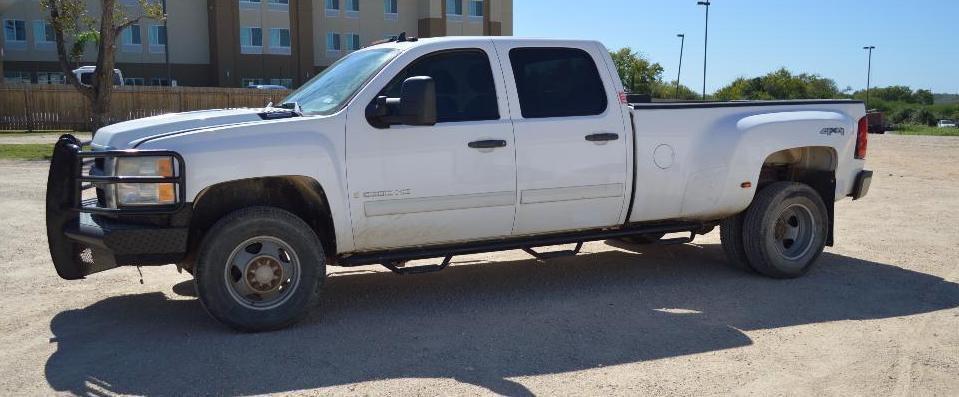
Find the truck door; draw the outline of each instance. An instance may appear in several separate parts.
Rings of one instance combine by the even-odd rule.
[[[523,46],[521,42],[497,41],[497,51],[504,65],[516,143],[518,202],[513,234],[518,235],[602,227],[619,224],[624,216],[626,199],[630,187],[627,181],[627,146],[631,138],[627,133],[618,89],[609,77],[601,46],[561,47]]]
[[[505,103],[505,85],[492,45],[488,43],[477,47],[429,52],[428,46],[411,49],[386,68],[357,99],[349,111],[346,135],[346,153],[352,222],[356,250],[372,250],[509,236],[513,225],[516,191],[515,145],[509,111]],[[434,126],[414,126],[396,125],[383,129],[375,128],[365,118],[365,107],[377,96],[399,97],[402,81],[412,76],[430,76],[435,80],[438,123]]]

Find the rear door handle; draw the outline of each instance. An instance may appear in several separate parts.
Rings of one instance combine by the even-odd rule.
[[[474,149],[488,149],[506,147],[508,143],[504,140],[481,140],[479,141],[474,141],[469,143],[468,146]]]
[[[615,133],[598,133],[585,136],[586,141],[594,142],[609,141],[614,141],[619,139],[619,135]]]

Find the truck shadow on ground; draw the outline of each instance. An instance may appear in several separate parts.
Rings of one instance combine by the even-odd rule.
[[[50,323],[58,348],[45,365],[46,378],[53,389],[81,394],[123,393],[144,395],[215,394],[242,395],[290,391],[376,380],[404,378],[451,378],[506,395],[526,395],[531,393],[511,377],[565,372],[747,346],[753,342],[742,331],[842,320],[868,320],[925,313],[959,306],[959,285],[928,274],[828,253],[807,277],[794,280],[772,280],[727,269],[719,245],[640,248],[635,252],[609,251],[553,260],[545,263],[532,260],[461,265],[436,274],[400,277],[389,273],[346,273],[329,277],[320,307],[297,327],[267,334],[237,334],[210,320],[196,300],[168,299],[162,292],[109,298],[82,309],[61,312]]]

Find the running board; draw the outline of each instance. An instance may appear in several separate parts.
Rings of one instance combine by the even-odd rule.
[[[685,244],[693,242],[696,234],[695,232],[690,232],[690,235],[687,237],[683,237],[667,239],[662,239],[656,242],[656,244],[661,245],[674,245]]]
[[[438,265],[427,265],[407,267],[402,267],[403,262],[386,262],[382,264],[386,268],[395,273],[400,275],[419,274],[435,272],[443,270],[448,267],[453,256],[446,256],[442,263]]]
[[[653,233],[677,233],[688,232],[695,234],[710,230],[717,222],[696,223],[679,222],[667,224],[653,224],[637,225],[612,229],[587,230],[578,232],[488,240],[465,243],[406,248],[368,252],[337,257],[337,266],[349,267],[376,264],[389,264],[398,269],[403,269],[395,264],[418,259],[441,258],[464,255],[557,245],[579,243]],[[441,269],[442,265],[431,265],[429,269]]]
[[[583,245],[583,242],[578,242],[573,250],[561,250],[546,252],[538,252],[533,249],[533,247],[528,247],[522,248],[523,251],[537,259],[544,261],[550,259],[558,258],[560,257],[575,256],[579,254]]]

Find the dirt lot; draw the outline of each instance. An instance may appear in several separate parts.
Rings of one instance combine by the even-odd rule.
[[[302,325],[280,332],[252,335],[232,333],[209,318],[193,296],[191,281],[172,267],[145,268],[142,286],[134,268],[123,268],[70,283],[57,278],[47,256],[42,207],[46,163],[0,162],[0,248],[0,393],[5,395],[88,394],[431,394],[636,394],[959,395],[959,247],[959,138],[880,136],[870,142],[869,167],[878,173],[867,199],[837,204],[837,246],[827,250],[816,269],[803,279],[778,281],[726,269],[716,232],[683,246],[641,247],[602,243],[587,244],[585,255],[540,263],[518,251],[456,258],[455,266],[443,273],[400,277],[374,267],[358,269],[333,268],[321,304]]]

